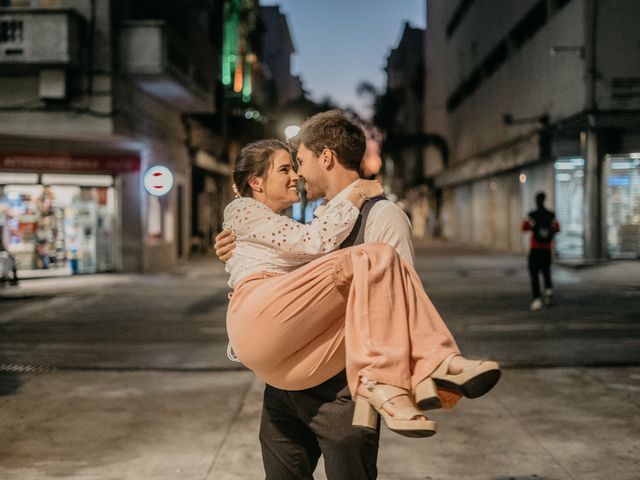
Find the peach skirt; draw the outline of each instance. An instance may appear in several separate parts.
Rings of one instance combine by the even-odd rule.
[[[301,390],[318,385],[346,368],[350,392],[354,394],[361,377],[409,389],[431,374],[446,356],[459,350],[450,332],[428,297],[416,272],[402,260],[392,247],[381,243],[367,243],[328,254],[286,275],[276,275],[267,272],[250,276],[237,286],[229,304],[227,315],[227,328],[230,341],[241,362],[268,384],[286,390]]]

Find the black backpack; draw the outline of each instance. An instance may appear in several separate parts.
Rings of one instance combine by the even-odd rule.
[[[533,235],[536,241],[540,243],[548,243],[552,241],[555,234],[552,223],[555,218],[555,214],[547,210],[537,210],[529,213],[529,217],[533,227]]]

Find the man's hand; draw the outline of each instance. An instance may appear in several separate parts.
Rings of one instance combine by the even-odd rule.
[[[236,238],[230,230],[224,230],[215,237],[214,247],[216,255],[221,262],[225,263],[231,258],[233,251],[236,247]]]

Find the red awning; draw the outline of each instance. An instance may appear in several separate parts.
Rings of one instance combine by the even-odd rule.
[[[140,171],[140,157],[136,154],[91,155],[43,154],[8,154],[0,153],[0,171],[39,173],[72,173],[95,174],[99,173],[108,174],[114,174]]]

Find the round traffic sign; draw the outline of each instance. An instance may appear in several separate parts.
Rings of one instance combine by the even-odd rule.
[[[144,182],[145,189],[151,194],[157,196],[162,196],[169,192],[173,184],[173,175],[169,169],[163,166],[154,166],[145,173]]]

